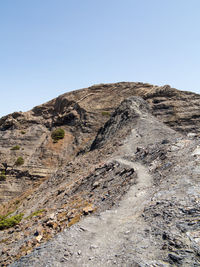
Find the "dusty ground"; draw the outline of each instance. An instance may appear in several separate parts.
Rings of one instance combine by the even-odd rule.
[[[115,160],[125,166],[134,168],[138,175],[137,178],[137,184],[131,188],[118,205],[119,206],[113,209],[103,212],[98,216],[92,216],[88,217],[69,230],[64,231],[64,233],[56,237],[55,241],[51,242],[45,249],[39,249],[28,259],[28,263],[23,261],[13,266],[96,266],[112,266],[120,262],[122,264],[132,264],[133,267],[134,258],[123,254],[121,250],[126,242],[130,234],[130,231],[136,233],[139,227],[141,233],[145,230],[140,227],[144,227],[140,221],[140,217],[146,204],[149,200],[149,194],[148,190],[152,187],[152,179],[145,167],[138,163],[135,163],[119,158]],[[140,236],[136,242],[145,243],[142,236]],[[41,258],[45,258],[45,262],[41,263]],[[70,247],[70,251],[66,248],[65,244]],[[73,255],[68,259],[71,254]],[[55,256],[55,251],[57,252]]]

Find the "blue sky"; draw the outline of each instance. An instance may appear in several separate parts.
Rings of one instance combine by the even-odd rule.
[[[1,99],[0,116],[19,110],[26,111],[67,91],[87,87],[93,84],[123,81],[138,81],[161,85],[168,84],[176,88],[200,93],[200,0],[57,0],[0,0],[0,93]]]

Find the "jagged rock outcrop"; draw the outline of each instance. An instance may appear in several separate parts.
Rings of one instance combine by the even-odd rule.
[[[126,136],[129,131],[135,129],[139,119],[140,121],[142,117],[150,116],[149,115],[149,107],[147,103],[145,101],[138,97],[130,97],[132,98],[125,99],[115,111],[111,117],[99,131],[94,141],[91,146],[91,150],[96,149],[102,146],[105,142],[109,140],[117,137],[120,141],[120,137],[119,135],[122,130],[122,134]]]
[[[180,225],[187,224],[188,217],[182,215],[181,210],[190,210],[192,206],[198,212],[198,196],[199,157],[198,152],[200,124],[199,117],[200,95],[179,91],[168,86],[161,87],[138,83],[119,83],[115,84],[99,85],[65,94],[28,112],[11,114],[0,119],[1,170],[6,169],[6,181],[0,181],[0,196],[2,201],[12,199],[1,207],[3,213],[24,214],[21,223],[13,228],[0,231],[0,246],[4,247],[1,257],[2,266],[30,253],[34,249],[68,227],[58,238],[36,250],[13,266],[45,266],[46,260],[54,266],[71,266],[83,263],[89,266],[110,266],[124,264],[134,264],[138,266],[164,265],[191,266],[198,266],[198,244],[193,228],[185,228],[186,232],[182,231],[177,218],[184,218]],[[55,144],[51,137],[51,132],[58,127],[65,129],[65,137]],[[113,237],[107,240],[99,237],[105,229],[106,237],[113,229]],[[70,248],[65,246],[68,256],[64,256],[63,251],[66,240],[75,244]],[[26,160],[22,166],[16,166],[15,162],[20,155]],[[92,252],[90,248],[97,241],[98,247]],[[86,217],[95,212],[99,217]],[[195,211],[189,220],[195,221]],[[19,150],[11,149],[18,144]],[[92,239],[95,235],[101,239]],[[80,224],[72,226],[80,220]],[[199,231],[196,223],[195,231]],[[176,244],[180,244],[180,252]],[[125,207],[129,202],[131,207]],[[169,226],[173,225],[173,232]]]

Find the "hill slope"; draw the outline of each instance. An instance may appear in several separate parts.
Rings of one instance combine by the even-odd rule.
[[[99,128],[102,127],[112,113],[123,100],[132,96],[139,96],[146,100],[149,104],[153,115],[166,124],[175,130],[183,133],[192,132],[200,133],[200,96],[194,93],[179,91],[168,86],[161,87],[140,83],[124,83],[94,85],[88,88],[67,93],[40,106],[35,107],[30,111],[24,113],[20,112],[16,112],[0,119],[0,144],[1,148],[0,159],[0,163],[5,163],[8,165],[6,182],[0,184],[0,200],[4,202],[22,193],[26,189],[37,187],[41,178],[49,177],[56,169],[64,164],[68,161],[73,160],[79,151],[88,148],[95,137]],[[65,139],[54,145],[51,135],[52,131],[57,127],[62,127],[65,131]],[[19,156],[23,157],[25,162],[20,168],[14,164]],[[15,146],[19,146],[19,150],[13,150]],[[4,170],[4,166],[0,165],[0,170]],[[20,180],[15,178],[20,176]]]
[[[3,264],[11,262],[24,255],[30,254],[13,266],[44,266],[49,261],[54,266],[81,266],[93,266],[131,264],[138,266],[152,266],[149,264],[177,264],[177,266],[188,266],[198,266],[199,262],[197,234],[199,230],[196,215],[198,214],[199,140],[200,125],[199,116],[200,96],[192,93],[179,91],[168,86],[161,87],[138,83],[120,83],[95,86],[63,95],[26,113],[15,113],[2,118],[0,122],[1,133],[1,162],[7,164],[6,181],[1,182],[1,199],[6,202],[2,207],[3,212],[11,211],[13,215],[23,213],[24,217],[19,225],[0,232],[0,246],[4,247],[1,257]],[[65,137],[54,144],[51,136],[52,131],[59,126],[65,130]],[[67,227],[67,230],[42,247],[29,254],[35,246],[36,247]],[[25,159],[24,165],[18,167],[14,164],[19,155]],[[20,145],[20,150],[9,150],[16,145]],[[86,216],[94,211],[98,216]],[[73,226],[83,216],[87,217]],[[113,229],[113,235],[106,239]],[[66,242],[74,244],[66,247]],[[11,201],[6,203],[10,196]],[[186,136],[188,132],[194,133]]]

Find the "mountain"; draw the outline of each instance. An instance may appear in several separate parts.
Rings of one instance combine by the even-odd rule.
[[[199,203],[200,151],[199,145],[200,127],[200,95],[175,89],[168,85],[161,87],[148,84],[123,82],[112,84],[102,84],[64,94],[27,112],[15,112],[0,119],[0,141],[1,151],[0,155],[1,171],[0,191],[1,207],[0,229],[1,265],[22,266],[122,266],[193,266],[200,266],[199,234],[200,229],[198,216],[200,211]]]

